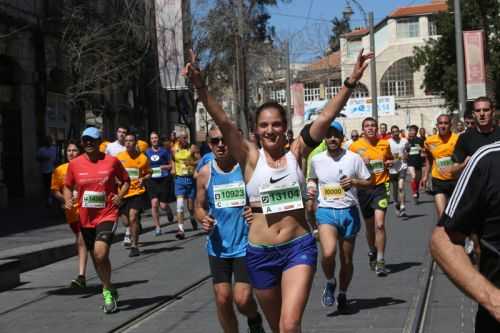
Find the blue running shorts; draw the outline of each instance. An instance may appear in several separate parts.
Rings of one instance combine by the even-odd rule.
[[[327,224],[336,227],[339,234],[343,239],[351,239],[355,237],[360,230],[361,226],[361,222],[357,206],[352,206],[352,207],[341,209],[318,207],[316,214],[316,219],[319,225],[323,224]]]
[[[177,197],[181,196],[185,198],[192,198],[194,197],[195,189],[195,184],[193,178],[190,176],[176,176],[175,179],[175,196]]]
[[[277,286],[281,280],[282,273],[288,269],[298,265],[309,265],[316,270],[318,252],[315,238],[309,233],[308,233],[283,244],[275,245],[255,245],[249,242],[246,255],[246,262],[249,275],[252,286],[257,289],[267,289]]]

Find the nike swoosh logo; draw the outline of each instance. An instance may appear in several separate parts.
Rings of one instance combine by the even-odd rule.
[[[273,184],[280,181],[289,176],[288,174],[284,176],[276,179],[273,179],[271,176],[270,180],[270,183]]]

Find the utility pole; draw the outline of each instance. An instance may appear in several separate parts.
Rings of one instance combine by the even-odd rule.
[[[372,117],[378,121],[378,98],[377,85],[376,62],[375,57],[370,61],[371,85],[372,109]],[[375,47],[374,24],[374,15],[371,10],[368,14],[369,31],[370,37],[370,52],[373,52],[375,55]]]
[[[245,135],[248,134],[248,102],[247,91],[246,72],[245,49],[243,42],[244,25],[243,16],[243,0],[238,0],[237,7],[237,17],[238,21],[237,34],[235,34],[235,47],[238,88],[238,111],[237,122]]]
[[[458,93],[459,117],[462,118],[464,117],[466,106],[466,97],[464,61],[463,39],[462,34],[462,28],[461,9],[460,0],[454,0],[454,12],[455,28],[456,50],[457,74]]]
[[[285,42],[286,60],[286,69],[287,73],[286,80],[286,90],[287,112],[287,118],[288,128],[292,129],[292,116],[291,95],[291,78],[290,57],[290,52],[289,41],[288,38]]]

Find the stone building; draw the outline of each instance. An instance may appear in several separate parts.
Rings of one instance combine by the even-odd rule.
[[[35,204],[41,193],[41,183],[36,156],[41,137],[50,134],[63,148],[63,142],[69,138],[78,138],[85,125],[94,125],[102,128],[105,136],[112,139],[116,124],[124,124],[135,127],[145,135],[151,130],[161,130],[163,135],[175,128],[177,122],[185,122],[194,127],[194,113],[192,105],[192,94],[189,90],[177,91],[162,88],[158,78],[160,69],[156,52],[150,52],[144,59],[145,70],[141,77],[128,85],[115,89],[105,89],[96,99],[91,108],[77,109],[68,103],[65,93],[68,83],[68,67],[62,55],[60,36],[64,28],[61,21],[63,9],[71,3],[91,6],[98,13],[106,13],[110,5],[108,1],[83,2],[78,0],[0,0],[0,207],[8,206],[8,201],[23,198]],[[155,34],[154,21],[148,21],[155,7],[146,2],[139,15],[145,15],[146,26]],[[182,4],[182,10],[189,10],[188,1],[180,0]],[[185,40],[190,40],[188,31]]]

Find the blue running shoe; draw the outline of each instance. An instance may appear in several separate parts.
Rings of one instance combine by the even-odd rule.
[[[336,283],[333,283],[327,282],[324,289],[322,296],[321,302],[324,308],[325,307],[330,307],[334,305],[335,303],[335,295]]]

